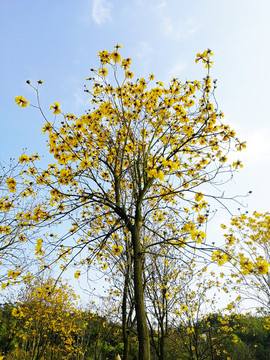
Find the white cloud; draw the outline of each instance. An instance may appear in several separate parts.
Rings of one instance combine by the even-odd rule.
[[[222,122],[225,124],[229,125],[231,129],[235,130],[237,136],[241,142],[246,142],[246,148],[241,151],[231,151],[228,155],[229,162],[235,161],[239,159],[243,162],[245,169],[247,166],[250,168],[261,166],[262,164],[266,164],[270,165],[270,144],[269,140],[270,136],[270,127],[261,127],[256,130],[249,130],[243,131],[243,126],[236,122],[231,120],[231,118],[225,115],[225,116]],[[251,121],[250,119],[246,119],[246,121]],[[233,149],[235,149],[233,144]]]
[[[93,20],[98,24],[100,25],[105,22],[107,21],[111,21],[112,20],[111,13],[112,4],[110,3],[106,0],[93,0],[92,15]]]
[[[141,41],[138,46],[139,48],[137,55],[138,58],[142,58],[147,59],[148,57],[148,60],[151,54],[152,54],[153,50],[148,42],[145,41]]]
[[[166,0],[161,0],[161,2],[157,4],[156,8],[158,9],[162,9],[166,7],[167,3]]]
[[[144,8],[149,10],[149,11],[153,12],[153,10],[160,10],[164,9],[167,5],[167,0],[159,0],[161,1],[155,0],[147,0],[149,1],[141,0],[136,0],[136,4],[139,6],[143,6]]]
[[[189,18],[187,22],[186,25],[187,23],[188,33],[189,35],[193,35],[195,33],[199,30],[200,26],[195,19],[191,18],[190,19]]]
[[[76,108],[77,109],[84,110],[82,111],[86,110],[86,108],[90,106],[90,98],[86,98],[88,97],[84,95],[86,94],[78,90],[74,94],[74,104]]]
[[[243,137],[247,143],[247,148],[242,151],[238,156],[243,160],[243,163],[249,166],[255,166],[263,164],[270,164],[270,156],[269,158],[270,150],[270,144],[269,140],[270,136],[270,128],[262,128],[258,130],[248,134]]]
[[[170,37],[177,40],[182,40],[187,38],[191,36],[197,32],[199,30],[200,26],[196,20],[190,17],[187,21],[183,21],[179,18],[176,22],[172,17],[168,16],[167,16],[163,18],[162,24],[163,30],[163,34],[168,37]]]
[[[179,78],[181,77],[181,74],[186,67],[186,64],[183,62],[179,62],[173,66],[169,72],[169,76],[170,78],[174,77]]]
[[[175,33],[175,31],[172,18],[167,16],[163,20],[163,24],[162,24],[163,26],[164,34],[168,36],[169,36]]]

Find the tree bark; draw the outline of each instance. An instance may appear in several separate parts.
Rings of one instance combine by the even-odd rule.
[[[150,360],[150,344],[149,331],[147,323],[146,313],[144,299],[143,274],[143,267],[142,250],[140,240],[140,236],[139,232],[140,226],[135,222],[132,233],[132,242],[134,254],[134,285],[135,303],[137,326],[139,345],[139,360]]]
[[[129,265],[128,263],[127,270],[127,271],[125,275],[124,287],[122,305],[122,329],[123,337],[124,349],[123,360],[128,360],[129,356],[130,341],[130,337],[128,328],[127,319],[127,299],[128,295],[129,279]]]

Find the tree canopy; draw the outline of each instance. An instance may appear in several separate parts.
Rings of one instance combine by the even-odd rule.
[[[36,93],[38,102],[29,105],[39,109],[44,121],[42,132],[48,136],[48,149],[53,161],[44,168],[38,166],[39,155],[22,154],[18,160],[26,167],[21,174],[22,188],[18,189],[15,178],[5,179],[10,193],[3,202],[11,202],[18,194],[31,204],[31,210],[16,208],[15,225],[23,230],[21,236],[28,238],[34,231],[44,232],[36,241],[36,255],[43,263],[42,268],[50,267],[52,262],[60,262],[63,271],[75,261],[79,267],[75,274],[76,279],[80,276],[85,265],[89,268],[95,264],[105,270],[111,259],[121,259],[122,253],[129,256],[130,263],[120,260],[120,268],[132,267],[132,284],[139,343],[139,359],[150,360],[150,344],[144,295],[146,284],[144,280],[145,266],[150,266],[149,260],[154,253],[168,261],[164,255],[170,248],[183,261],[192,261],[197,251],[203,258],[214,251],[213,259],[226,259],[226,255],[206,239],[205,227],[211,210],[209,205],[216,201],[219,205],[230,199],[218,190],[230,178],[233,171],[242,166],[241,161],[229,162],[229,151],[242,151],[246,145],[237,138],[235,131],[223,122],[223,113],[218,110],[214,94],[216,83],[210,75],[212,53],[210,49],[197,54],[195,62],[203,62],[207,73],[202,81],[181,81],[174,77],[168,86],[159,81],[154,83],[154,74],[134,80],[130,58],[121,58],[120,51],[121,45],[117,45],[112,52],[104,51],[99,52],[99,67],[90,71],[94,74],[85,80],[93,84],[90,91],[86,85],[84,90],[89,96],[91,105],[87,112],[79,116],[63,111],[58,101],[50,106],[53,116],[50,122],[40,105],[39,96],[42,79],[35,85],[27,81]],[[22,95],[14,98],[18,105],[25,109],[30,103]],[[2,211],[9,212],[11,208],[2,207]]]

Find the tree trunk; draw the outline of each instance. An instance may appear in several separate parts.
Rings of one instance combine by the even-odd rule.
[[[123,360],[128,360],[129,356],[130,341],[130,337],[128,329],[127,318],[127,299],[128,295],[129,279],[129,265],[128,263],[127,270],[127,271],[125,275],[124,288],[122,304],[122,329],[123,337],[124,349]]]
[[[165,344],[164,339],[165,337],[164,333],[163,322],[162,320],[161,330],[160,345],[160,360],[164,360],[165,359],[164,355],[165,357],[164,348]]]
[[[135,224],[132,233],[132,242],[134,254],[134,282],[135,304],[136,314],[137,326],[139,345],[139,360],[150,360],[150,341],[145,308],[144,299],[143,274],[143,266],[142,252],[140,240],[139,229],[139,225]]]

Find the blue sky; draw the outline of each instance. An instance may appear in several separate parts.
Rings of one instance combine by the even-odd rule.
[[[239,137],[247,142],[247,150],[237,155],[244,162],[244,167],[228,187],[231,192],[237,194],[244,194],[251,189],[253,195],[243,201],[249,205],[247,210],[268,211],[270,202],[269,183],[270,153],[270,116],[269,112],[270,94],[269,86],[270,80],[269,60],[270,56],[270,2],[266,0],[168,0],[75,0],[44,1],[27,0],[23,2],[16,0],[10,1],[0,0],[0,67],[1,71],[0,94],[0,159],[5,161],[12,157],[18,157],[26,147],[29,153],[37,151],[41,154],[46,154],[45,139],[40,129],[43,124],[40,114],[32,108],[21,109],[16,106],[14,99],[16,95],[23,95],[31,102],[35,103],[34,92],[24,82],[28,79],[35,81],[41,78],[44,82],[41,89],[41,103],[49,119],[52,115],[48,107],[55,101],[59,102],[63,111],[81,115],[89,107],[89,99],[83,91],[84,79],[90,75],[89,68],[97,66],[97,52],[104,49],[112,50],[114,45],[121,43],[123,47],[121,52],[124,57],[132,56],[134,76],[141,77],[153,72],[158,80],[168,83],[171,78],[176,76],[183,80],[201,79],[204,75],[204,68],[194,62],[196,53],[208,48],[214,52],[214,65],[211,77],[219,79],[216,94],[220,109],[225,113],[225,120],[236,130]]]

